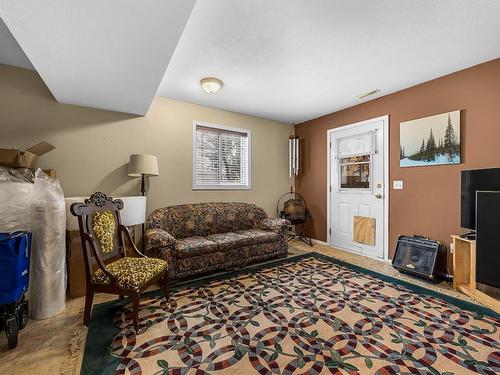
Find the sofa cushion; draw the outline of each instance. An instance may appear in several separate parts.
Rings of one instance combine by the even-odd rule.
[[[228,250],[252,245],[252,238],[239,234],[231,232],[226,232],[228,233],[213,234],[206,237],[206,239],[217,243],[218,247],[220,251],[224,251]]]
[[[237,204],[230,203],[226,204],[216,204],[215,207],[216,209],[217,231],[210,234],[216,234],[234,232],[240,229],[238,223],[238,215],[241,214],[236,205]]]
[[[253,204],[239,203],[238,226],[238,230],[256,229],[261,221],[267,217],[267,215],[263,209]]]
[[[202,236],[213,233],[212,231],[215,230],[215,208],[208,204],[186,204],[169,208],[167,213],[170,230],[172,231],[175,238],[186,238],[196,236]]]
[[[217,251],[217,243],[207,238],[198,236],[191,237],[180,239],[176,241],[176,248],[177,254],[179,258],[186,258],[196,256],[213,252]]]
[[[217,231],[212,233],[221,233],[234,232],[241,230],[256,228],[261,220],[267,217],[267,215],[263,209],[255,205],[241,202],[235,202],[233,203],[218,203],[214,204],[216,208],[217,216]]]
[[[258,229],[250,229],[246,230],[243,230],[237,231],[237,233],[247,237],[251,238],[252,242],[252,244],[259,244],[273,242],[277,241],[281,238],[280,237],[276,232],[260,230]]]

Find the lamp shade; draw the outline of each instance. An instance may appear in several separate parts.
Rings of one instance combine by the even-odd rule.
[[[150,176],[159,176],[158,163],[157,156],[146,154],[131,154],[130,158],[128,170],[128,176],[133,177],[141,177],[141,175]]]

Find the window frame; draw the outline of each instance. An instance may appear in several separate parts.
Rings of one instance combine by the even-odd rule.
[[[373,172],[373,154],[361,154],[355,156],[369,156],[369,161],[365,162],[360,162],[342,163],[339,158],[338,167],[338,179],[339,179],[338,183],[339,189],[338,187],[339,192],[353,193],[360,192],[373,192],[373,176],[372,178]],[[355,165],[360,165],[362,164],[368,164],[369,168],[369,187],[367,188],[355,187],[351,188],[347,187],[342,187],[342,166]]]
[[[251,190],[252,163],[251,153],[252,146],[251,129],[246,129],[226,126],[224,125],[215,124],[199,121],[193,121],[192,130],[192,190]],[[196,141],[197,143],[196,134],[197,126],[215,129],[215,130],[228,131],[247,134],[247,145],[248,153],[247,157],[248,161],[247,172],[248,176],[248,180],[246,184],[218,184],[214,185],[198,184],[196,178]]]

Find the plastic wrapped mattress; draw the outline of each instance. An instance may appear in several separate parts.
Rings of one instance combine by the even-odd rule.
[[[0,167],[0,232],[11,233],[17,231],[28,231],[32,233],[29,292],[30,316],[35,319],[45,319],[61,313],[65,309],[66,286],[65,214],[65,207],[64,196],[58,180],[51,179],[40,169],[34,173],[29,169]]]
[[[34,182],[31,209],[32,244],[30,288],[30,316],[34,319],[45,319],[61,313],[65,309],[66,286],[66,262],[65,239],[66,216],[64,196],[59,181],[50,178],[40,170],[36,170]]]

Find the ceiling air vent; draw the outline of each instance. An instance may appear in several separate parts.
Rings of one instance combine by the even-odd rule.
[[[363,99],[369,96],[379,93],[381,91],[378,89],[376,89],[374,90],[362,93],[356,96],[360,99]]]

